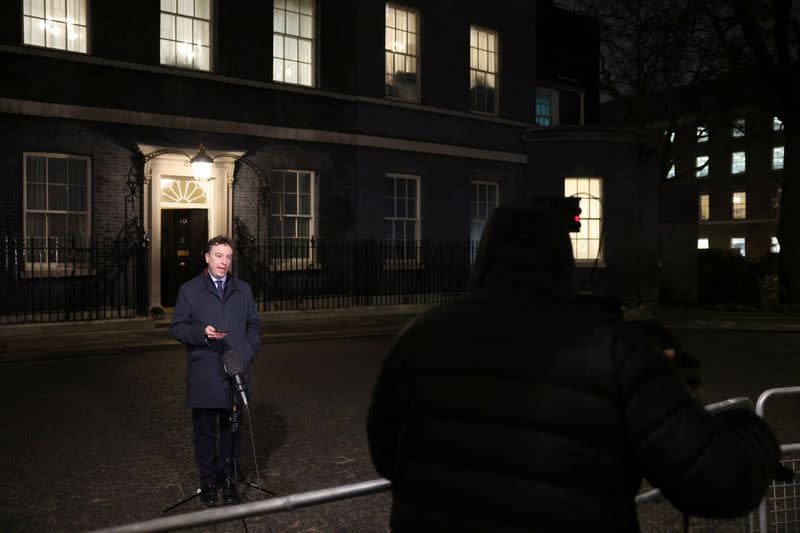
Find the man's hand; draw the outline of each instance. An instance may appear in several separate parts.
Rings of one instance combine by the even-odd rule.
[[[209,339],[220,339],[224,338],[227,334],[227,332],[220,332],[216,330],[213,326],[209,325],[204,329],[205,336]]]

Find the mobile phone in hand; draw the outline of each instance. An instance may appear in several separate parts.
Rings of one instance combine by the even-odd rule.
[[[225,334],[229,332],[227,329],[221,329],[215,328],[215,332]]]

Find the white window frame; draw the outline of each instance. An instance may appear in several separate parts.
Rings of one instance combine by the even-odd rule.
[[[743,220],[747,218],[747,196],[745,191],[733,191],[731,198],[731,218],[737,220]]]
[[[596,260],[599,264],[603,262],[603,235],[602,226],[604,222],[603,200],[604,196],[603,188],[604,184],[603,177],[579,177],[571,176],[564,178],[564,193],[565,197],[576,196],[580,198],[581,217],[581,230],[576,233],[569,233],[573,249],[573,254],[576,264],[594,264]],[[596,244],[596,252],[593,248],[592,243]]]
[[[67,52],[88,54],[89,44],[89,27],[88,0],[75,0],[78,4],[78,12],[73,14],[70,10],[70,3],[65,0],[40,0],[42,11],[33,12],[34,2],[27,0],[22,2],[23,7],[22,12],[23,44],[27,46],[33,46],[66,51]],[[44,42],[34,42],[34,28],[41,30]],[[64,42],[63,47],[53,42],[63,35]]]
[[[736,152],[732,152],[731,157],[731,174],[741,174],[746,172],[746,151],[738,151]]]
[[[698,143],[704,143],[708,142],[709,138],[709,131],[707,126],[697,126],[696,131],[696,138]]]
[[[470,112],[494,116],[498,115],[500,100],[500,36],[498,31],[493,29],[476,25],[471,25],[469,51],[470,55],[469,70],[469,87],[471,92],[470,107]],[[494,77],[494,89],[493,110],[480,109],[477,97],[478,78],[485,78]],[[481,34],[487,34],[487,44],[485,49],[480,45]],[[485,66],[481,68],[481,57],[484,52],[486,56]],[[492,70],[492,60],[494,64]],[[488,91],[488,82],[486,86]],[[491,44],[492,38],[494,42]]]
[[[421,64],[420,51],[420,41],[421,19],[419,10],[409,6],[387,2],[385,11],[384,24],[385,45],[384,60],[385,84],[385,96],[388,98],[417,103],[421,101],[421,83],[420,68]],[[409,96],[400,94],[396,78],[397,71],[408,75],[413,73],[415,77],[414,94]],[[406,17],[406,23],[398,24],[396,16],[398,11],[403,13]],[[401,58],[406,70],[398,70],[392,66]],[[408,23],[409,15],[413,15],[414,27],[409,29]],[[413,34],[413,50],[409,50],[409,38]],[[413,71],[408,70],[409,61],[413,64]],[[390,26],[390,17],[395,17],[392,26]],[[402,38],[398,39],[398,31]]]
[[[559,91],[553,89],[542,87],[536,87],[536,97],[534,114],[535,116],[535,123],[540,126],[546,127],[559,125]],[[539,97],[549,97],[550,101],[550,115],[540,115],[538,101]],[[547,125],[540,122],[540,118],[545,118],[550,121]]]
[[[161,0],[160,13],[159,56],[161,65],[178,68],[207,72],[213,72],[214,66],[214,16],[215,0],[208,0],[208,19],[195,16],[197,0],[192,0],[192,15],[178,13],[180,0]],[[178,20],[190,21],[192,34],[191,42],[179,41],[177,35]],[[197,36],[196,23],[200,23],[200,29],[203,23],[207,24],[208,30],[208,42],[204,43]],[[207,67],[197,64],[198,51],[202,50],[206,50],[208,61]],[[165,60],[164,51],[174,44],[173,62]],[[185,56],[190,56],[191,63],[181,62],[177,59],[181,53]],[[174,11],[166,10],[170,3],[174,3]],[[171,25],[168,17],[174,17]]]
[[[473,238],[473,228],[478,224],[482,225],[480,235],[482,236],[488,218],[491,214],[499,205],[499,196],[500,190],[499,183],[495,181],[477,180],[470,180],[470,241],[475,242],[480,240],[480,236],[476,239]],[[494,204],[491,205],[488,192],[494,189]],[[485,213],[481,218],[481,205],[484,204]]]
[[[416,197],[415,199],[415,217],[397,217],[397,202],[394,203],[393,212],[391,216],[384,212],[383,215],[384,224],[391,220],[393,234],[391,237],[387,236],[384,231],[383,239],[389,247],[394,246],[396,242],[405,242],[409,239],[399,241],[394,236],[394,223],[398,221],[403,222],[408,222],[410,221],[415,223],[415,229],[413,255],[406,255],[406,249],[403,249],[403,257],[399,258],[390,258],[385,261],[385,267],[394,269],[415,268],[419,265],[420,257],[419,251],[420,251],[419,243],[421,239],[421,176],[408,174],[396,173],[386,173],[384,176],[384,187],[386,178],[394,181],[394,194],[393,198],[397,199],[397,180],[407,180],[415,182]],[[384,207],[386,197],[384,192]],[[402,199],[409,200],[408,196]]]
[[[297,211],[300,210],[300,197],[299,182],[300,174],[309,174],[310,204],[310,215],[294,214],[287,214],[283,212],[277,212],[275,203],[271,198],[270,207],[270,245],[271,249],[279,241],[284,241],[292,239],[299,240],[303,237],[290,237],[283,235],[277,236],[274,231],[273,219],[279,219],[282,223],[285,218],[298,219],[307,219],[309,226],[309,251],[307,257],[285,257],[282,252],[279,258],[272,255],[271,262],[277,270],[295,270],[316,268],[316,248],[310,243],[316,240],[316,229],[318,217],[317,210],[317,173],[311,170],[305,169],[287,168],[289,169],[272,169],[270,173],[270,180],[273,185],[273,189],[269,194],[274,195],[279,194],[285,199],[287,193],[282,183],[282,190],[275,192],[274,185],[274,173],[280,173],[284,175],[288,173],[294,174],[295,182],[295,190],[294,194],[297,198]],[[281,205],[285,205],[285,201],[282,201]]]
[[[273,0],[273,61],[272,80],[276,82],[309,87],[314,87],[316,82],[316,19],[317,15],[316,0]],[[302,61],[301,56],[301,49],[308,47],[309,61]],[[289,25],[296,18],[296,31]],[[297,4],[297,11],[292,10],[290,4]],[[294,76],[294,81],[286,78]]]
[[[784,146],[777,146],[773,148],[772,153],[772,157],[771,168],[774,170],[781,170],[784,168],[785,148]]]
[[[730,237],[730,249],[738,249],[742,257],[746,257],[746,237]],[[741,244],[741,246],[737,245]]]
[[[733,125],[731,132],[732,137],[736,137],[737,138],[745,136],[746,121],[743,117],[739,119],[735,119]]]
[[[704,193],[699,195],[699,218],[702,222],[710,219],[710,195]]]
[[[709,249],[710,247],[710,241],[708,237],[698,237],[697,242],[697,249],[700,250],[705,249]]]
[[[86,243],[79,243],[84,247],[89,247],[92,240],[92,162],[89,156],[49,152],[23,152],[22,162],[23,168],[23,193],[22,197],[23,219],[23,233],[26,250],[28,249],[30,237],[28,233],[27,224],[28,213],[42,214],[46,216],[50,214],[59,215],[80,214],[86,216]],[[28,157],[45,157],[45,199],[49,198],[49,191],[47,185],[47,159],[83,160],[86,164],[86,211],[52,210],[47,207],[43,209],[28,209],[28,168],[27,161]],[[44,256],[40,261],[26,255],[26,270],[30,271],[51,272],[52,276],[72,275],[73,273],[88,274],[88,267],[83,264],[76,264],[72,261],[65,262],[59,257],[51,258],[49,252],[49,241],[51,237],[48,233],[49,224],[45,221],[44,250]],[[65,185],[68,189],[69,175],[67,175]]]
[[[709,174],[710,165],[709,156],[697,156],[695,160],[695,165],[696,169],[695,173],[697,178],[707,177]]]

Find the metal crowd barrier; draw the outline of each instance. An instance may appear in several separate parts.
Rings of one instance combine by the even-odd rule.
[[[123,533],[168,531],[229,521],[282,511],[288,511],[299,508],[386,491],[391,487],[390,481],[380,478],[374,480],[285,496],[236,505],[220,507],[124,525],[106,529],[97,530],[92,533]]]
[[[800,442],[780,445],[783,456],[781,463],[795,472],[795,480],[788,483],[773,481],[759,507],[759,533],[766,533],[771,530],[780,533],[788,531],[800,531],[800,493],[798,489],[800,482]],[[765,404],[770,398],[790,396],[800,394],[800,386],[767,389],[758,397],[755,410],[757,415],[764,418]]]
[[[391,488],[391,482],[382,478],[374,480],[235,505],[215,508],[97,530],[91,533],[123,533],[169,531],[235,520],[305,507],[387,491]],[[759,523],[757,529],[754,512],[738,519],[716,520],[691,517],[690,532],[740,531],[748,533],[775,531],[800,531],[800,443],[781,445],[784,456],[782,463],[795,471],[798,479],[793,483],[772,482],[758,512]],[[635,500],[639,513],[640,525],[642,532],[657,531],[680,531],[682,515],[663,498],[658,489],[651,489],[636,496]],[[765,401],[771,397],[800,394],[800,386],[770,389],[760,395],[755,407],[749,398],[738,397],[707,405],[706,410],[717,414],[731,409],[744,407],[754,411],[763,418]],[[647,506],[659,507],[649,517]]]
[[[682,531],[684,516],[663,497],[658,489],[650,489],[637,495],[635,500],[639,517],[640,528],[643,533],[667,532]],[[746,516],[734,519],[709,519],[689,516],[689,532],[732,532],[755,533],[755,513],[750,513]],[[713,414],[717,414],[737,408],[746,408],[753,411],[754,407],[753,401],[746,397],[737,397],[706,405],[705,409]]]

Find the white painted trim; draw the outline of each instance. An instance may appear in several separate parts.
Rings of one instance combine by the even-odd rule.
[[[144,195],[145,226],[151,239],[149,262],[150,288],[150,307],[162,306],[161,273],[161,179],[180,177],[192,179],[191,167],[185,164],[187,160],[185,155],[168,153],[150,160],[145,165],[145,183],[150,193]],[[218,165],[213,165],[211,175],[213,179],[202,184],[209,203],[201,208],[207,209],[209,235],[227,233],[230,237],[230,230],[233,226],[232,217],[232,185],[234,160],[224,160]],[[183,151],[190,157],[194,154],[194,148],[173,147],[138,144],[138,148],[145,154],[166,148]],[[227,153],[243,157],[244,151],[228,150],[223,151],[207,149],[206,153],[212,158],[221,153]],[[176,209],[174,205],[163,209]]]
[[[249,87],[315,96],[358,103],[360,102],[386,106],[403,108],[420,112],[465,118],[506,125],[522,127],[530,127],[533,123],[487,115],[481,115],[469,112],[385,98],[352,95],[297,85],[277,82],[264,82],[239,78],[208,72],[165,66],[146,65],[102,58],[49,49],[7,45],[0,45],[0,53],[4,52],[30,56],[44,57],[70,62],[81,63],[120,68],[136,71],[211,81]]]
[[[0,98],[0,112],[28,116],[94,121],[141,126],[158,127],[196,131],[253,136],[262,138],[324,143],[432,154],[473,159],[490,160],[521,164],[527,164],[527,154],[521,153],[505,152],[438,143],[359,134],[350,134],[326,130],[303,129],[242,122],[103,108],[50,103],[4,98]]]

